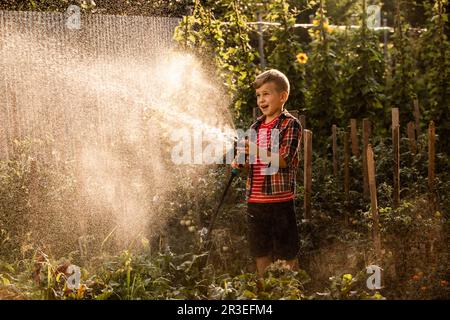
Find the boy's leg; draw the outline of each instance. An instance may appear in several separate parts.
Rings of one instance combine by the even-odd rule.
[[[264,273],[267,267],[273,262],[271,257],[269,256],[264,256],[262,257],[257,257],[255,258],[258,275],[261,279],[264,275]]]
[[[286,264],[288,265],[290,269],[295,271],[298,270],[299,266],[298,264],[298,260],[296,257],[295,259],[289,260],[285,260]]]
[[[250,251],[252,256],[255,257],[256,268],[259,276],[262,277],[267,267],[273,262],[272,257],[272,242],[271,221],[267,218],[271,215],[270,208],[267,204],[253,203],[248,203],[247,210],[248,233],[248,238],[250,246]]]
[[[274,229],[274,255],[275,259],[283,260],[290,269],[294,270],[298,270],[298,263],[297,254],[299,250],[299,238],[295,213],[294,203],[291,200],[290,202],[278,203],[273,215],[274,219],[273,221]]]

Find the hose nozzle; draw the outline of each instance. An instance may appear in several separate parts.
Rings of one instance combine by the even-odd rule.
[[[239,175],[239,171],[241,171],[237,168],[233,168],[231,171],[231,175],[233,176],[237,176]]]

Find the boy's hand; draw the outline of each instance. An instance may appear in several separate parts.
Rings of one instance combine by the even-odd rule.
[[[248,160],[249,148],[248,139],[247,138],[240,140],[240,141],[237,146],[237,153],[235,159],[232,161],[231,166],[234,169],[248,168]],[[239,163],[235,160],[240,158],[243,153],[245,156],[245,164]]]
[[[238,154],[242,153],[248,156],[250,155],[250,151],[256,151],[257,153],[256,155],[258,155],[258,152],[257,145],[253,142],[252,142],[247,138],[244,139],[246,140],[241,140],[239,144],[238,143],[237,152]]]
[[[243,164],[238,162],[237,159],[241,158],[240,157],[241,153],[237,153],[236,157],[233,160],[231,164],[231,167],[234,169],[241,169],[239,168],[247,167],[248,163],[248,158],[245,159],[245,163]]]
[[[234,160],[233,160],[231,164],[232,169],[240,169],[238,170],[244,169],[248,169],[249,167],[249,165],[247,161],[245,164],[240,164],[236,162],[238,161]]]
[[[240,169],[241,164],[240,166],[234,159],[231,164],[231,167],[234,169]]]
[[[243,139],[241,140],[240,140],[236,147],[236,156],[233,160],[231,164],[231,167],[234,169],[240,169],[244,167],[245,166],[241,163],[239,163],[235,160],[242,157],[242,154],[247,155],[248,153],[248,146],[246,142],[247,141]],[[246,159],[246,163],[247,161],[247,157],[245,157]]]
[[[242,154],[248,155],[249,150],[248,145],[248,139],[246,138],[240,140],[237,145],[237,155]]]

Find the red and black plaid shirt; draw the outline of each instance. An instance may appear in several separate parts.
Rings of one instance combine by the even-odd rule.
[[[280,193],[293,192],[295,198],[297,168],[298,169],[300,147],[302,135],[302,128],[298,119],[297,119],[285,110],[283,110],[273,128],[279,130],[279,153],[283,158],[287,164],[287,168],[279,168],[275,174],[265,176],[262,188],[262,194],[269,195],[275,195]],[[252,190],[253,168],[253,164],[251,164],[246,185],[246,199],[248,200]],[[266,117],[261,115],[257,120],[250,128],[252,130],[258,131],[259,127]],[[271,151],[271,145],[267,148]]]

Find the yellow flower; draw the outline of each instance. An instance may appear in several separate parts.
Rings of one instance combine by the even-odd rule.
[[[344,274],[342,278],[344,279],[342,280],[351,281],[353,278],[351,274]]]
[[[298,62],[298,63],[303,64],[307,63],[308,57],[305,53],[299,53],[299,55],[298,53],[296,57]]]
[[[378,292],[376,292],[372,297],[373,299],[380,300],[384,300],[384,297]]]
[[[314,19],[313,21],[313,25],[316,26],[318,26],[320,24],[320,20]]]
[[[87,288],[86,285],[82,284],[77,290],[76,298],[78,299],[82,299],[83,298]]]

